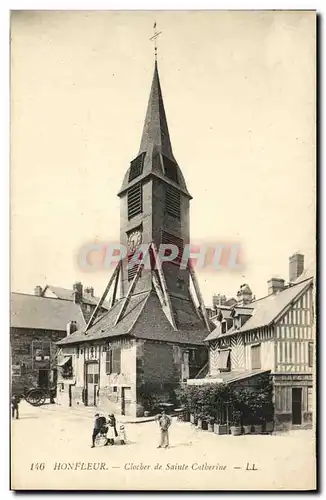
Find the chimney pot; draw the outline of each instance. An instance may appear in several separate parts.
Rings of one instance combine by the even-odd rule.
[[[304,269],[304,255],[298,252],[289,257],[289,280],[290,282],[294,282],[303,273]]]
[[[43,291],[41,286],[36,286],[34,289],[34,295],[37,296],[42,296],[42,293]]]
[[[285,289],[285,280],[281,278],[278,278],[274,277],[267,281],[268,287],[268,295],[279,293],[281,291]]]
[[[73,292],[74,302],[77,304],[82,302],[83,294],[83,286],[81,282],[77,282],[73,284]]]

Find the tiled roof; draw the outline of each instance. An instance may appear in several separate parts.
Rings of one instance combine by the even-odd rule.
[[[226,337],[236,332],[240,333],[266,326],[271,324],[293,300],[312,284],[312,279],[307,280],[292,286],[277,294],[272,294],[251,303],[250,306],[254,308],[252,315],[242,327],[236,330],[231,328],[227,333],[222,334],[218,328],[217,328],[206,337],[205,341],[213,340],[221,336]]]
[[[11,293],[11,327],[22,328],[52,330],[66,331],[67,325],[70,321],[76,321],[78,326],[81,327],[85,324],[80,306],[73,302],[19,293]]]
[[[45,290],[44,288],[43,294],[48,290],[50,290],[58,299],[65,300],[73,301],[74,299],[73,290],[60,287],[51,285],[46,285]],[[83,303],[86,304],[93,305],[97,305],[100,299],[101,298],[95,297],[91,297],[93,296],[83,294]],[[104,301],[102,305],[103,309],[109,309],[109,303]]]
[[[207,330],[191,303],[177,298],[171,298],[172,305],[175,315],[178,331],[174,330],[163,312],[160,302],[155,292],[153,291],[132,296],[130,300],[123,316],[115,327],[114,324],[123,301],[116,303],[114,307],[94,324],[85,335],[85,328],[75,332],[58,343],[61,345],[115,337],[123,335],[131,335],[138,338],[161,341],[168,341],[176,343],[183,343],[195,345],[202,344],[204,339],[207,335]]]

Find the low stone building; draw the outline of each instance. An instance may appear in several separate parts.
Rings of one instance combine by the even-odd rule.
[[[85,325],[85,321],[80,305],[70,301],[60,300],[19,293],[11,293],[11,299],[10,310],[11,314],[10,333],[11,367],[11,375],[12,390],[17,393],[33,386],[40,386],[47,387],[56,383],[57,364],[56,355],[58,349],[55,343],[67,335],[67,330],[72,331]]]

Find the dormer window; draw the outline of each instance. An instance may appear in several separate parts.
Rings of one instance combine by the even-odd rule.
[[[185,287],[185,283],[183,278],[177,278],[177,288],[181,290],[182,291],[184,291]]]
[[[129,178],[129,182],[141,175],[143,172],[143,167],[145,155],[145,153],[142,153],[134,159],[130,164]]]
[[[222,333],[226,333],[227,331],[227,323],[225,319],[224,322],[223,320],[221,324],[222,328]]]

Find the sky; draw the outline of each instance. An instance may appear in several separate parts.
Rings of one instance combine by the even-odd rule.
[[[119,200],[117,196],[125,171],[138,152],[153,72],[153,22],[162,33],[158,45],[158,64],[165,107],[174,155],[183,173],[191,196],[190,229],[192,241],[237,242],[242,248],[244,267],[241,271],[196,272],[205,302],[210,305],[213,292],[234,296],[242,283],[248,283],[257,297],[267,295],[267,279],[274,275],[288,279],[288,258],[296,251],[303,252],[307,265],[315,260],[315,18],[312,12],[263,11],[234,12],[117,12],[21,11],[12,14],[11,29],[11,290],[32,293],[35,286],[49,284],[70,288],[77,280],[94,287],[98,297],[103,292],[111,273],[110,269],[87,273],[78,266],[78,253],[86,243],[119,241]]]

